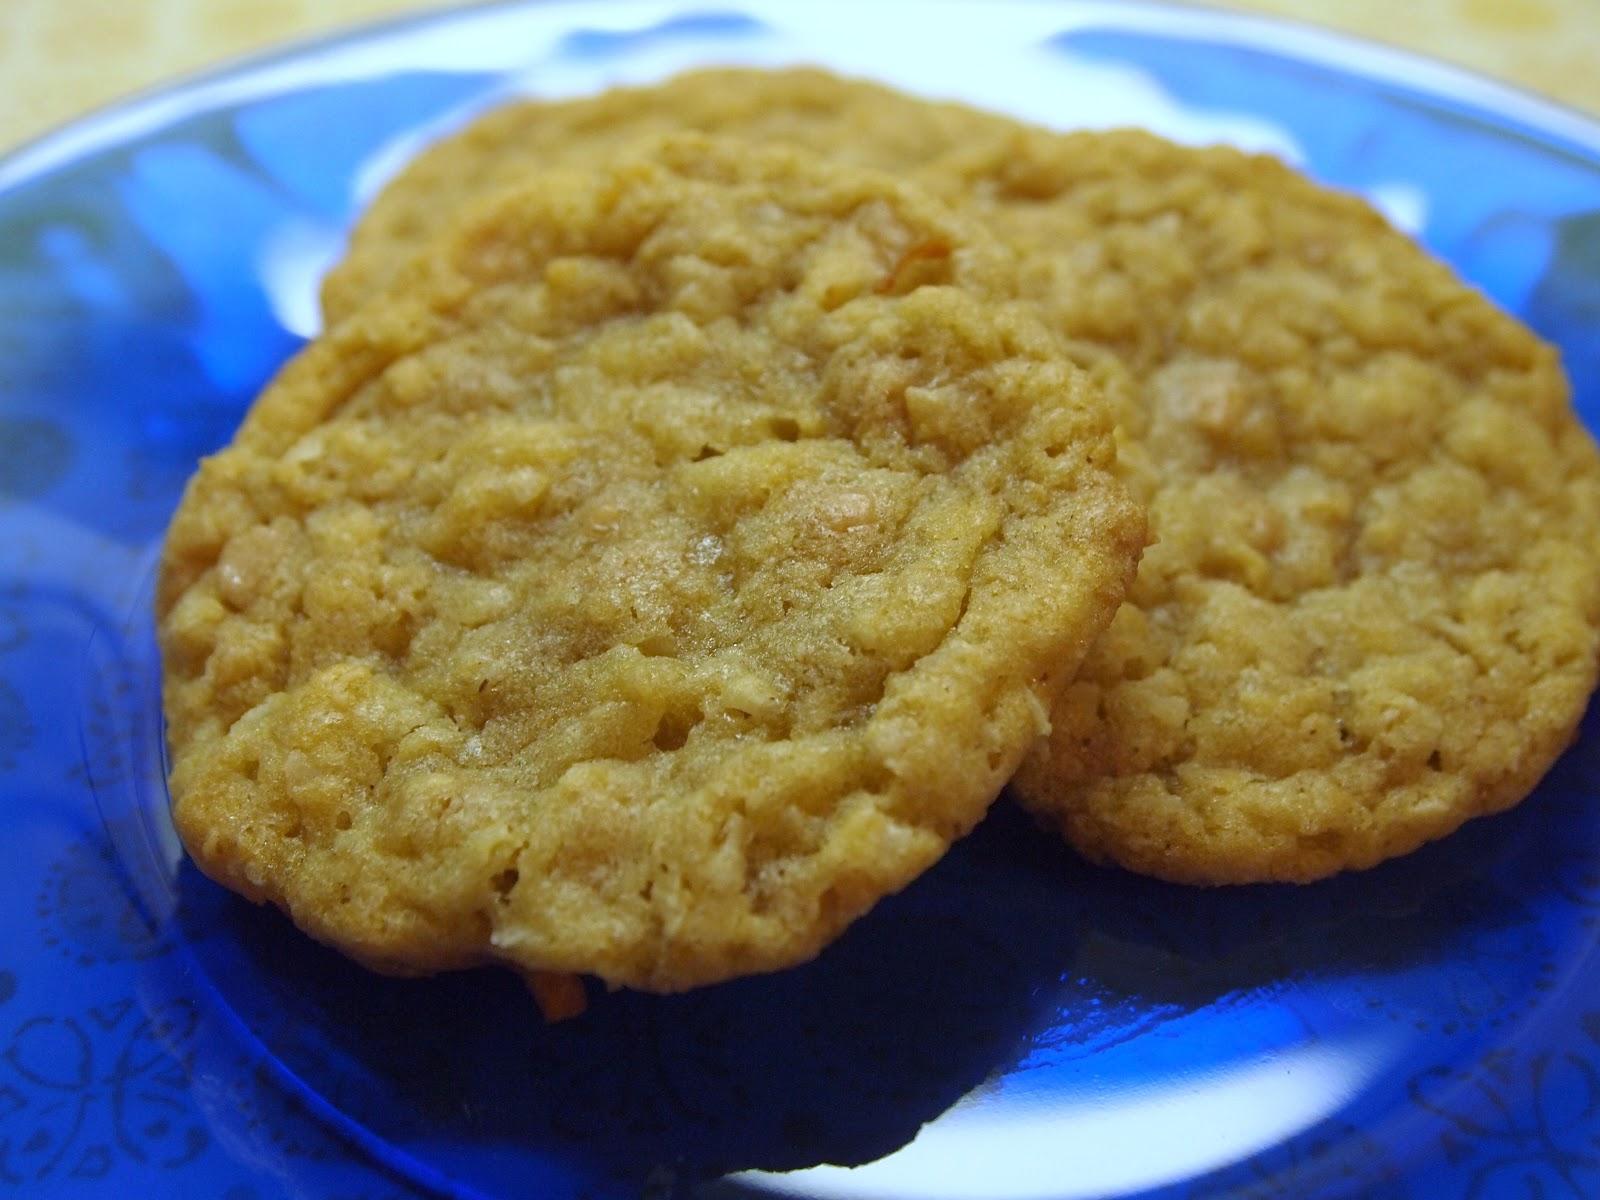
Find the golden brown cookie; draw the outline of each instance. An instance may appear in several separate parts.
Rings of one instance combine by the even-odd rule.
[[[462,205],[553,166],[602,165],[639,140],[685,130],[737,137],[759,144],[786,143],[816,150],[836,161],[899,170],[922,166],[976,137],[995,137],[1011,125],[1003,118],[954,105],[929,103],[872,83],[843,79],[818,70],[711,69],[687,73],[658,85],[613,89],[596,96],[564,101],[523,101],[494,110],[424,151],[385,187],[359,221],[346,256],[323,281],[322,302],[329,322],[338,320],[392,279],[405,260],[451,219]]]
[[[1275,161],[1223,149],[1187,150],[1141,134],[1017,135],[970,149],[956,175],[1031,266],[1030,286],[1057,328],[1109,353],[1127,373],[1120,472],[1149,510],[1153,540],[1127,603],[1052,712],[1053,734],[1016,781],[1022,799],[1090,857],[1181,882],[1303,881],[1380,862],[1524,798],[1570,740],[1595,682],[1600,601],[1600,470],[1592,441],[1574,419],[1556,352],[1461,282],[1360,201],[1316,186]]]
[[[1117,608],[1143,540],[1143,519],[1113,476],[1110,410],[1029,309],[1014,302],[1014,259],[977,229],[905,184],[803,155],[689,137],[591,173],[549,173],[476,209],[403,273],[391,295],[358,309],[290,364],[255,404],[231,447],[204,463],[172,522],[158,590],[176,822],[201,868],[247,897],[279,903],[309,933],[380,969],[414,973],[500,960],[526,972],[588,972],[618,984],[664,992],[805,961],[884,894],[905,885],[975,823],[1045,726],[1045,671],[1070,669]]]
[[[1595,466],[1589,439],[1575,426],[1554,352],[1448,274],[1361,202],[1317,187],[1276,162],[1223,150],[1187,150],[1139,133],[1050,135],[995,117],[809,71],[694,73],[665,84],[562,105],[527,104],[498,112],[427,152],[385,192],[356,233],[351,258],[328,283],[328,308],[382,281],[463,196],[546,165],[603,155],[646,130],[674,122],[805,143],[911,175],[983,217],[1023,251],[1035,295],[1123,401],[1123,471],[1150,505],[1159,545],[1142,567],[1135,597],[1057,712],[1052,743],[1022,774],[1021,791],[1089,856],[1190,883],[1313,878],[1401,853],[1524,796],[1568,740],[1594,681],[1596,606]]]

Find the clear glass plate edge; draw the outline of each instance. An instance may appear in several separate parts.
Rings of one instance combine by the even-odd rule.
[[[20,188],[54,170],[208,108],[366,74],[380,61],[389,69],[443,67],[515,71],[517,61],[450,60],[427,48],[430,34],[451,27],[480,50],[495,43],[473,34],[496,21],[557,15],[576,6],[558,0],[490,0],[461,7],[404,15],[248,55],[110,103],[0,155],[0,194]],[[1600,159],[1600,119],[1520,88],[1422,54],[1286,18],[1146,0],[1003,0],[984,9],[1036,17],[1045,12],[1056,33],[1091,26],[1105,26],[1185,40],[1218,40],[1243,48],[1269,50],[1321,66],[1336,68],[1518,123]],[[655,4],[624,0],[584,8],[671,12],[707,7],[700,3]],[[783,9],[781,0],[748,0],[740,8],[771,18]],[[873,0],[879,8],[912,8],[911,0]],[[939,7],[965,7],[971,0],[946,0]]]

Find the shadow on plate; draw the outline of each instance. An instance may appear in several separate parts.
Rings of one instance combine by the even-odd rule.
[[[1317,1038],[1354,1023],[1391,1022],[1432,1035],[1470,1037],[1511,1018],[1550,984],[1564,925],[1543,916],[1553,904],[1577,911],[1600,900],[1599,881],[1560,865],[1595,861],[1595,824],[1584,801],[1597,775],[1594,729],[1528,805],[1380,869],[1312,886],[1187,890],[1082,864],[1008,802],[918,883],[882,904],[811,965],[671,997],[595,992],[583,1019],[545,1027],[516,979],[491,969],[410,982],[377,978],[302,937],[278,912],[246,905],[185,866],[179,879],[182,938],[223,1000],[293,1076],[366,1131],[463,1183],[524,1193],[529,1172],[558,1162],[568,1178],[603,1179],[623,1194],[655,1193],[733,1172],[867,1163],[897,1150],[963,1096],[994,1104],[1012,1077],[1028,1072],[1028,1086],[1076,1094],[1245,1061],[1275,1039]],[[1183,1038],[1154,1036],[1185,1021]]]

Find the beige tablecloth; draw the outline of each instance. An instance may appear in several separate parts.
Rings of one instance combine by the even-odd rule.
[[[427,7],[416,0],[0,0],[0,149],[9,148],[108,100],[227,58],[375,18]],[[1221,5],[1295,17],[1447,59],[1600,115],[1600,0],[1235,0]]]

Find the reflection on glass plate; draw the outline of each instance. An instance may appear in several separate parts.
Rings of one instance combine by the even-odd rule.
[[[1311,887],[1193,892],[1082,865],[1005,803],[931,874],[881,907],[809,967],[672,998],[602,995],[583,1021],[543,1028],[517,982],[492,971],[410,983],[373,978],[207,882],[185,863],[166,816],[150,597],[158,538],[196,458],[224,442],[257,388],[317,327],[315,289],[357,207],[426,139],[509,94],[580,92],[707,62],[818,62],[1062,126],[1140,124],[1191,143],[1222,140],[1283,155],[1329,183],[1360,191],[1564,350],[1586,420],[1600,412],[1600,134],[1589,121],[1444,68],[1303,30],[1156,5],[1024,2],[926,8],[657,2],[512,4],[401,24],[268,59],[100,114],[0,163],[0,780],[9,803],[0,811],[0,1191],[94,1198],[154,1192],[225,1197],[636,1196],[1068,1200],[1085,1196],[1600,1195],[1600,838],[1598,718],[1527,805],[1380,870]]]

